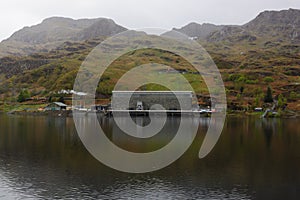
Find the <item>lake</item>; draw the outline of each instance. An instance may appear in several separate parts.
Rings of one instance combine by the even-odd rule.
[[[91,156],[79,139],[72,118],[66,117],[28,116],[19,116],[0,114],[0,199],[164,199],[300,199],[300,119],[262,119],[251,117],[240,118],[228,116],[222,134],[213,150],[203,159],[198,159],[198,153],[210,121],[209,117],[196,119],[199,124],[199,128],[196,138],[191,146],[183,156],[174,163],[167,167],[158,171],[142,174],[136,174],[122,173],[105,166]],[[158,136],[145,141],[135,140],[126,136],[117,128],[112,118],[101,117],[99,121],[108,138],[122,148],[137,152],[145,152],[161,148],[175,137],[171,133],[178,127],[178,117],[169,117],[165,127]],[[147,119],[138,117],[134,119],[139,123],[148,124]]]

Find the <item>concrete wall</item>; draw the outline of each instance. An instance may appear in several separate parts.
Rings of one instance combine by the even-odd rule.
[[[112,109],[115,110],[119,110],[136,109],[137,103],[138,101],[142,101],[143,103],[144,110],[149,110],[152,105],[158,104],[162,106],[167,110],[192,110],[192,92],[142,92],[140,91],[132,93],[132,92],[117,91],[113,91],[112,102]],[[177,96],[183,102],[183,106],[181,109],[180,106],[179,101],[177,100]],[[125,101],[130,97],[130,101],[129,106],[127,102]]]

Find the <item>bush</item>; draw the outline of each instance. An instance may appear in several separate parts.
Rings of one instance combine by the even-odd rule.
[[[278,97],[278,106],[279,108],[283,108],[286,104],[287,103],[287,99],[282,96],[284,95],[280,94]]]
[[[247,81],[247,79],[243,76],[241,76],[235,81],[243,83]]]
[[[269,83],[274,82],[274,79],[271,77],[265,77],[264,80],[264,82]]]
[[[230,81],[234,81],[238,80],[241,76],[240,74],[231,74],[230,76],[229,74],[228,80]]]
[[[293,100],[297,100],[295,99],[300,98],[300,94],[295,93],[297,92],[291,91],[293,92],[290,92],[289,98]]]
[[[257,84],[258,82],[257,78],[256,80],[246,80],[246,82],[244,83],[249,84]]]

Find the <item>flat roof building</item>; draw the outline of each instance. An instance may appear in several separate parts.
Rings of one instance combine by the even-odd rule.
[[[59,102],[54,102],[52,103],[51,103],[47,106],[45,108],[46,111],[56,111],[65,110],[67,109],[67,105],[63,103]]]

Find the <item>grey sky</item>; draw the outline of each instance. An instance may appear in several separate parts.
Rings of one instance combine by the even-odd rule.
[[[192,21],[200,23],[208,22],[218,24],[242,24],[254,18],[260,12],[264,10],[278,10],[292,8],[296,8],[300,9],[300,0],[2,0],[0,8],[1,17],[0,20],[1,27],[0,36],[0,40],[7,38],[14,32],[24,27],[40,23],[43,19],[53,16],[59,16],[70,17],[75,19],[82,18],[88,18],[105,17],[113,19],[119,24],[129,28],[134,28],[155,27],[169,29],[173,27],[180,27]]]

